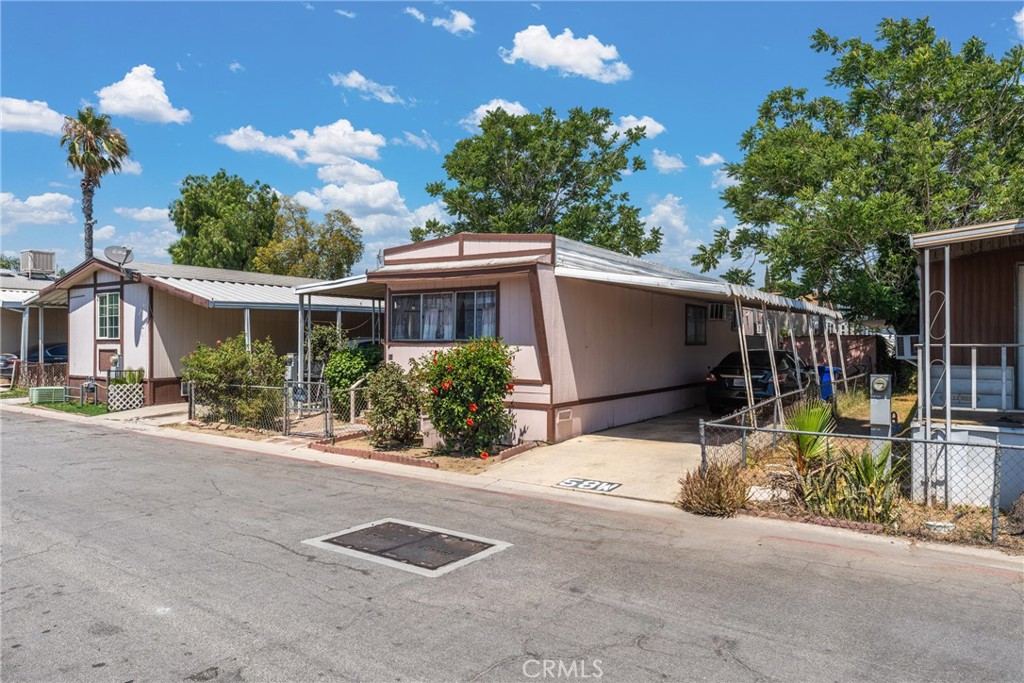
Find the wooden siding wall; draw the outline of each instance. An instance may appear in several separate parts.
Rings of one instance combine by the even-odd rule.
[[[235,336],[245,329],[242,310],[228,309],[206,309],[156,289],[154,293],[154,367],[152,371],[152,378],[167,378],[181,376],[181,358],[195,349],[196,343],[214,344],[216,340]],[[289,326],[294,338],[296,326],[293,319],[293,324]]]
[[[149,313],[149,285],[139,283],[124,286],[124,300],[121,312],[121,326],[123,357],[122,367],[129,369],[144,369],[146,378],[151,377],[149,365],[149,336],[151,332]]]
[[[1015,246],[995,250],[958,256],[951,260],[951,292],[949,296],[952,332],[951,343],[979,343],[1008,344],[1017,343],[1016,323],[1017,315],[1016,289],[1017,263],[1024,263],[1024,246]],[[933,293],[932,312],[934,317],[936,304],[941,300],[938,293],[944,285],[944,268],[942,260],[931,263],[931,285]],[[985,351],[978,349],[978,363],[982,365],[999,365],[999,349]],[[953,351],[953,363],[959,365],[970,364],[970,349],[961,349]],[[1016,365],[1016,354],[1012,348],[1007,351],[1008,364]],[[934,328],[940,333],[944,327],[944,318],[940,316]],[[941,254],[941,248],[932,252]],[[922,302],[922,317],[925,310]]]
[[[20,354],[22,315],[20,310],[0,309],[0,352]],[[68,310],[63,308],[46,308],[44,316],[44,342],[49,345],[68,341]],[[38,344],[38,309],[33,308],[30,313],[29,332],[29,343],[30,349]]]
[[[93,357],[95,334],[95,311],[93,289],[77,289],[69,291],[68,325],[69,345],[69,374],[80,376],[94,376],[95,362]]]

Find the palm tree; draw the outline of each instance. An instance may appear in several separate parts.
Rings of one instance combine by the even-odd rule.
[[[81,181],[82,197],[82,211],[85,217],[84,246],[85,261],[93,257],[93,228],[96,222],[93,218],[93,199],[95,188],[99,187],[101,177],[107,173],[120,171],[122,162],[130,153],[125,137],[119,129],[112,127],[109,116],[96,114],[92,106],[79,111],[76,118],[65,117],[60,145],[68,148],[68,165],[84,173]]]

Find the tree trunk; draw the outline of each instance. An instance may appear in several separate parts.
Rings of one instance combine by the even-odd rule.
[[[93,230],[95,223],[93,216],[93,202],[95,182],[87,176],[81,180],[82,198],[82,211],[85,219],[84,228],[84,260],[90,260],[93,256]]]

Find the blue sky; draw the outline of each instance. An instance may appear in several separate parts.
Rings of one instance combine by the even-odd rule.
[[[0,8],[0,94],[4,98],[0,119],[0,249],[9,254],[28,248],[55,249],[61,266],[70,268],[82,258],[80,189],[57,142],[61,116],[91,103],[107,114],[126,135],[134,155],[124,174],[105,178],[95,200],[97,251],[110,244],[132,244],[139,260],[169,261],[165,248],[176,236],[165,212],[186,174],[214,174],[219,168],[295,196],[318,216],[330,208],[344,208],[364,230],[366,256],[356,271],[373,267],[378,249],[407,242],[409,228],[441,212],[423,185],[444,178],[443,155],[473,130],[474,118],[497,100],[514,112],[606,106],[618,121],[648,123],[648,136],[639,149],[649,169],[625,178],[622,185],[650,224],[662,226],[666,242],[655,260],[689,269],[689,255],[718,226],[736,224],[718,196],[726,181],[720,162],[738,160],[737,142],[769,90],[791,84],[824,94],[823,76],[833,61],[808,49],[810,35],[819,27],[842,37],[870,37],[883,16],[930,17],[939,34],[958,47],[969,35],[979,35],[997,55],[1024,38],[1024,9],[1020,2],[811,3],[581,2],[435,3],[411,2],[52,3],[4,2]]]

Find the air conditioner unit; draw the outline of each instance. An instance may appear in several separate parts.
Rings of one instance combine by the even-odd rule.
[[[56,259],[54,251],[34,250],[22,250],[20,256],[20,273],[30,278],[34,275],[53,276],[56,272]]]

